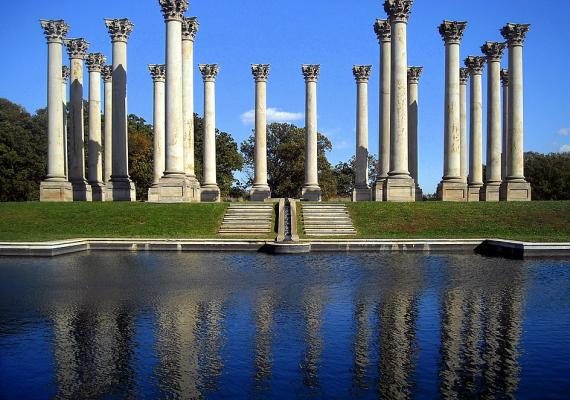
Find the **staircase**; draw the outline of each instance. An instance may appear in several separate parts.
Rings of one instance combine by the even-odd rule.
[[[348,236],[356,234],[351,218],[344,204],[305,203],[301,203],[304,232],[307,236]]]
[[[273,215],[274,203],[231,203],[227,210],[218,234],[231,236],[254,235],[265,235],[270,234],[273,230]]]

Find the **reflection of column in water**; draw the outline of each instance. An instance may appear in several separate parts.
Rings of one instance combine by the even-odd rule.
[[[256,322],[255,347],[255,377],[257,390],[269,390],[268,382],[271,378],[272,374],[272,359],[271,348],[273,336],[272,326],[273,322],[273,315],[275,304],[273,298],[274,294],[268,291],[266,291],[258,297],[256,303],[256,314],[255,318]]]
[[[322,293],[320,288],[313,287],[306,290],[303,301],[303,310],[306,323],[305,332],[305,337],[306,347],[303,355],[303,359],[301,367],[303,371],[303,381],[305,386],[309,388],[319,388],[320,384],[318,374],[318,370],[323,346],[321,334],[323,303]]]
[[[203,386],[207,391],[217,391],[217,378],[221,375],[224,365],[220,352],[224,344],[223,325],[224,319],[223,304],[223,300],[213,300],[208,303],[201,303],[199,309],[200,350],[201,349],[199,362],[200,366],[200,375],[203,380]]]
[[[461,337],[463,321],[463,293],[460,288],[454,288],[447,291],[443,296],[443,303],[441,319],[441,347],[440,394],[443,399],[452,399],[457,397],[457,392],[462,378],[459,374],[461,362]]]
[[[510,290],[504,292],[503,297],[503,333],[504,337],[503,342],[504,347],[501,352],[501,366],[500,370],[504,375],[504,392],[509,398],[513,396],[518,387],[520,379],[520,366],[518,362],[519,353],[518,348],[522,331],[523,295],[523,290],[521,286],[513,286]]]
[[[461,373],[462,377],[462,392],[465,397],[471,394],[476,393],[478,381],[481,373],[480,368],[481,359],[480,355],[481,333],[481,295],[480,290],[470,290],[465,293],[464,310],[463,344]]]
[[[369,357],[370,333],[370,328],[367,305],[363,302],[359,302],[355,308],[354,320],[356,324],[356,331],[354,336],[353,349],[354,358],[353,377],[353,384],[355,387],[364,389],[368,387],[365,379],[368,367],[370,362]]]
[[[77,346],[77,342],[73,332],[73,328],[75,317],[75,307],[62,307],[54,309],[52,318],[53,326],[54,348],[54,355],[56,367],[57,393],[57,398],[72,398],[79,381],[79,366],[76,352]]]

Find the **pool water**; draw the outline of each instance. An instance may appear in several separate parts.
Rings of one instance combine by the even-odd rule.
[[[443,398],[477,398],[570,399],[570,261],[545,259],[519,261],[468,255],[313,254],[278,257],[251,253],[153,253],[93,252],[55,258],[0,258],[0,398],[12,399],[33,398],[201,398],[216,399],[283,398],[369,399]]]

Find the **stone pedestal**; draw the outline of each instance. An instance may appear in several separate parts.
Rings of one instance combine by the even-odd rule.
[[[467,201],[468,193],[468,188],[466,184],[462,181],[455,182],[449,181],[442,181],[438,186],[437,192],[438,198],[442,201]]]
[[[500,183],[487,183],[483,188],[481,192],[480,200],[482,201],[493,202],[498,202],[500,199]]]
[[[468,194],[467,201],[472,202],[479,202],[481,198],[481,192],[483,185],[479,185],[471,184],[468,187]]]
[[[302,189],[301,200],[305,201],[320,202],[322,199],[322,192],[319,186],[314,187],[304,186]]]
[[[305,182],[302,191],[302,199],[309,201],[321,201],[321,190],[318,181],[318,165],[317,161],[318,157],[317,120],[317,81],[320,70],[320,65],[303,65],[302,70],[306,84],[305,140]]]
[[[499,196],[501,201],[531,201],[531,187],[530,183],[526,182],[522,182],[506,181],[508,182],[503,182],[500,186]]]
[[[179,177],[170,177],[167,179],[162,178],[158,183],[149,188],[148,202],[167,203],[177,203],[194,202],[200,198],[200,189],[196,188],[184,175]]]
[[[371,189],[369,188],[356,188],[354,189],[353,190],[352,196],[352,200],[353,202],[366,201],[371,201]]]
[[[221,200],[221,193],[219,187],[216,185],[209,185],[203,184],[200,190],[200,197],[202,202],[220,202]]]
[[[73,196],[72,183],[65,181],[53,181],[45,180],[40,183],[40,202],[69,202],[73,201]]]

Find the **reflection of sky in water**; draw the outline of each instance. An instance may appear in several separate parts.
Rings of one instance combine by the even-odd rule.
[[[570,391],[570,340],[570,263],[556,260],[513,261],[475,256],[328,254],[276,257],[259,254],[161,253],[94,253],[47,259],[4,258],[0,260],[0,398],[41,397],[232,398],[369,398],[562,397]]]

